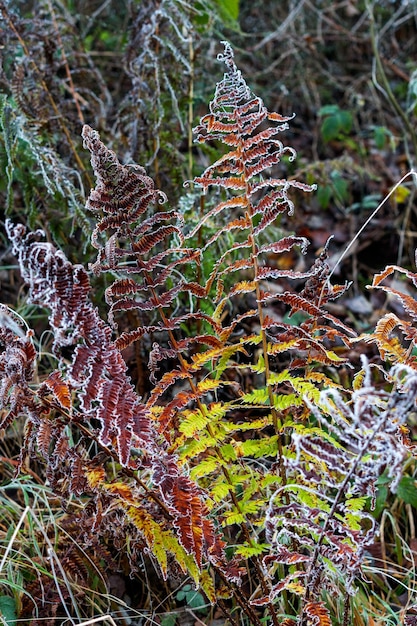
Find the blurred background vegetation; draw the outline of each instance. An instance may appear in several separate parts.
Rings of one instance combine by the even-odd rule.
[[[0,163],[3,175],[0,181],[1,214],[18,215],[32,227],[42,226],[66,252],[84,250],[79,262],[88,260],[89,220],[83,207],[92,182],[88,157],[79,137],[84,121],[100,132],[104,143],[115,150],[122,162],[137,162],[144,165],[174,206],[181,201],[185,211],[192,203],[183,187],[214,156],[193,145],[192,128],[206,109],[222,70],[216,61],[221,39],[230,40],[250,87],[263,98],[268,108],[284,114],[297,113],[284,140],[295,147],[300,155],[296,163],[283,165],[283,175],[297,176],[320,187],[314,197],[302,200],[303,206],[288,227],[309,237],[317,250],[331,231],[334,235],[333,251],[336,256],[402,175],[415,166],[417,93],[417,6],[415,1],[327,0],[210,0],[199,3],[180,0],[76,1],[56,2],[49,0],[22,2],[0,3],[3,18],[0,39],[2,62],[0,77]],[[413,184],[408,179],[373,223],[352,257],[346,260],[341,270],[358,284],[389,261],[408,264],[413,257],[415,224]]]
[[[84,122],[98,130],[104,143],[115,151],[123,163],[139,162],[192,224],[200,207],[192,188],[182,186],[214,159],[216,149],[193,144],[192,128],[207,109],[223,69],[215,60],[223,39],[231,41],[238,65],[252,90],[263,99],[269,110],[296,115],[284,140],[298,151],[298,160],[281,164],[282,175],[318,185],[318,193],[296,198],[296,215],[282,220],[281,227],[310,239],[312,258],[333,234],[330,263],[334,263],[364,223],[399,180],[417,165],[417,4],[415,0],[204,0],[40,0],[0,2],[0,301],[18,312],[36,332],[40,356],[39,377],[52,361],[46,316],[28,304],[4,229],[5,216],[42,230],[73,261],[87,265],[93,256],[89,242],[93,223],[84,206],[93,182],[88,153],[82,148],[81,129]],[[125,561],[114,546],[112,555],[97,543],[90,549],[77,543],[73,521],[77,503],[69,503],[66,512],[47,490],[41,466],[32,468],[30,477],[12,480],[24,425],[3,437],[0,452],[0,538],[2,545],[0,575],[8,574],[0,589],[0,611],[9,625],[17,615],[27,623],[58,624],[66,618],[65,601],[78,608],[73,614],[81,620],[104,612],[152,624],[224,623],[215,610],[204,606],[204,598],[177,580],[161,586],[147,564],[131,581]],[[415,187],[411,176],[398,187],[339,265],[337,279],[354,281],[350,295],[335,312],[359,330],[368,329],[388,305],[379,294],[364,293],[363,288],[389,262],[413,268],[417,223]],[[416,546],[414,512],[417,502],[414,469],[411,465],[397,496],[384,509],[386,494],[381,483],[377,511],[382,523],[381,542],[369,557],[374,581],[358,597],[354,624],[402,624],[402,609],[415,583],[411,575]],[[93,297],[102,307],[104,278],[96,279]],[[45,598],[57,616],[36,608],[36,597]],[[0,311],[0,323],[13,324],[12,318]],[[104,568],[103,559],[115,571],[114,575]],[[302,261],[288,257],[289,267]],[[58,562],[50,559],[52,544]]]

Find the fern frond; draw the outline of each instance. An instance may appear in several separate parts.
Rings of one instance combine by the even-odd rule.
[[[187,553],[195,559],[197,566],[201,569],[203,553],[207,555],[215,554],[218,559],[219,554],[224,561],[223,545],[218,536],[213,530],[212,522],[207,517],[208,511],[194,482],[184,475],[181,475],[173,457],[168,456],[160,457],[153,460],[153,480],[159,488],[165,503],[173,517],[173,523],[178,532],[180,543]]]
[[[382,359],[395,363],[404,363],[416,369],[416,359],[411,349],[417,347],[417,332],[416,328],[417,316],[417,307],[415,298],[407,292],[396,289],[389,285],[382,284],[384,280],[396,272],[404,275],[410,280],[413,286],[417,288],[417,274],[411,271],[395,265],[386,266],[384,271],[374,276],[372,287],[383,291],[397,300],[411,319],[402,319],[393,313],[387,313],[377,323],[373,333],[361,337],[364,341],[376,343]]]
[[[304,612],[307,617],[310,621],[318,626],[331,626],[330,612],[325,606],[323,602],[316,602],[308,602],[304,607]]]
[[[414,330],[410,322],[400,319],[393,313],[389,313],[377,322],[374,332],[359,338],[369,343],[373,342],[377,344],[382,360],[389,360],[394,363],[405,363],[412,365],[412,361],[409,355],[409,349],[403,346],[400,341],[399,337],[395,335],[395,330],[401,332],[406,339],[410,339]]]
[[[4,429],[23,411],[27,410],[36,411],[29,387],[35,372],[35,366],[37,354],[32,341],[32,333],[28,332],[27,337],[20,337],[11,330],[5,326],[0,326],[0,428]]]
[[[322,392],[319,401],[307,402],[320,427],[312,429],[299,423],[292,433],[292,442],[295,455],[286,456],[285,460],[295,483],[279,487],[271,501],[267,517],[267,537],[276,547],[279,561],[285,546],[285,559],[289,558],[288,537],[292,539],[295,549],[295,562],[302,546],[302,553],[312,558],[306,561],[307,569],[297,567],[294,576],[298,573],[303,579],[305,601],[303,615],[307,615],[306,604],[316,597],[322,583],[322,576],[332,576],[332,569],[342,576],[347,593],[354,593],[353,582],[361,567],[364,547],[372,541],[376,531],[375,521],[364,509],[368,498],[374,499],[376,480],[387,468],[392,490],[396,490],[406,449],[399,436],[399,431],[407,416],[409,408],[413,404],[417,380],[414,372],[405,366],[394,368],[390,375],[396,383],[392,391],[376,391],[371,384],[369,366],[364,362],[365,375],[362,386],[353,391],[351,404],[347,404],[340,392],[334,389]],[[291,503],[285,505],[284,491]],[[327,608],[319,619],[326,619]]]
[[[329,614],[321,595],[335,577],[350,595],[361,568],[365,548],[374,538],[377,525],[367,509],[375,496],[376,481],[385,467],[395,490],[408,441],[403,417],[414,405],[417,381],[408,367],[387,373],[387,389],[373,387],[366,363],[350,395],[331,378],[335,367],[347,361],[342,352],[354,332],[327,309],[328,302],[344,293],[348,286],[329,284],[328,243],[310,269],[292,269],[282,264],[279,255],[306,251],[308,240],[269,229],[285,211],[290,216],[295,208],[289,194],[294,190],[309,192],[315,187],[280,177],[279,165],[283,157],[295,158],[295,151],[280,140],[290,118],[268,111],[261,99],[251,92],[235,63],[230,45],[226,43],[220,59],[227,67],[209,109],[196,128],[197,142],[221,141],[226,150],[193,181],[203,194],[199,217],[194,214],[189,225],[182,212],[167,208],[165,196],[141,165],[124,165],[88,125],[83,128],[84,146],[89,150],[96,181],[86,205],[97,220],[91,239],[98,255],[90,267],[94,274],[107,273],[105,299],[110,312],[105,323],[89,300],[90,280],[85,268],[70,263],[60,251],[19,227],[7,227],[33,302],[49,308],[58,366],[34,392],[29,386],[36,356],[30,345],[0,330],[0,408],[9,412],[2,424],[22,410],[30,417],[23,445],[24,453],[38,451],[46,459],[48,480],[62,497],[82,496],[87,501],[95,531],[106,527],[115,547],[129,540],[129,566],[137,567],[141,550],[151,557],[165,580],[172,570],[189,576],[215,600],[219,579],[255,626],[268,617],[278,626],[277,600],[297,596],[300,624],[329,624]],[[391,335],[399,330],[405,340],[415,341],[413,325],[392,317],[381,322],[375,331],[382,350],[400,360],[406,357]],[[139,382],[143,400],[136,391],[121,353],[134,342]],[[190,70],[183,52],[154,32],[152,37]],[[163,82],[173,97],[176,91],[166,75],[154,76],[159,91]],[[281,321],[283,314],[303,313],[299,325]],[[417,309],[408,296],[401,299],[412,318]],[[390,291],[381,282],[395,270],[387,269],[374,286]],[[16,377],[7,363],[13,357]],[[238,567],[246,559],[246,574]],[[245,586],[235,588],[245,574]],[[73,572],[76,557],[67,564]],[[148,368],[140,361],[147,354]]]
[[[87,272],[80,266],[74,266],[50,244],[36,241],[39,234],[27,234],[22,226],[13,226],[9,221],[7,226],[14,252],[18,257],[23,275],[29,285],[31,302],[51,308],[50,323],[54,331],[54,350],[59,355],[62,348],[73,347],[73,359],[67,370],[67,376],[73,387],[79,391],[82,407],[90,418],[98,419],[101,426],[101,440],[104,445],[113,444],[123,465],[128,465],[132,440],[136,435],[143,443],[150,442],[151,425],[146,425],[146,413],[134,391],[126,374],[126,366],[119,352],[111,341],[111,329],[99,317],[97,311],[88,300],[90,288]],[[69,401],[68,384],[57,373],[44,383],[43,389],[49,388],[57,397],[58,402],[65,408]],[[144,428],[141,432],[137,430],[139,425]]]
[[[63,380],[60,372],[56,371],[51,374],[48,377],[42,384],[44,386],[52,393],[54,398],[59,404],[63,408],[69,410],[71,407],[72,400],[71,399],[71,392],[68,383]],[[42,396],[42,392],[40,389],[39,392]]]
[[[166,580],[168,573],[168,559],[170,555],[173,555],[184,573],[188,573],[194,580],[197,585],[199,581],[199,570],[192,558],[187,553],[169,530],[164,530],[153,518],[147,511],[140,507],[132,505],[125,504],[127,517],[131,520],[144,538],[148,550],[156,559],[161,571],[163,579]]]

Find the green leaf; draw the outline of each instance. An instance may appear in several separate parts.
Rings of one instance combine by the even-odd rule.
[[[321,133],[324,141],[329,142],[338,137],[340,130],[338,118],[335,116],[331,116],[325,118],[322,124],[321,129]]]
[[[340,132],[341,132],[345,134],[351,133],[350,132],[352,128],[353,122],[352,114],[348,111],[344,111],[340,110],[337,115],[339,123]]]
[[[209,419],[204,415],[198,409],[194,411],[184,411],[185,418],[179,426],[179,430],[188,437],[194,437],[196,433],[203,430],[206,426],[209,421]]]
[[[221,465],[221,459],[213,456],[209,456],[192,469],[190,473],[190,477],[194,480],[201,477],[205,476],[219,469]]]
[[[175,626],[177,619],[177,617],[175,613],[168,613],[160,618],[161,620],[161,626]]]
[[[230,511],[225,514],[225,518],[223,522],[223,526],[225,526],[244,523],[246,521],[244,515],[235,511]]]
[[[193,589],[190,584],[186,584],[182,589],[177,592],[176,597],[176,601],[185,601],[189,607],[196,610],[200,610],[205,608],[205,602],[204,598],[201,593]]]
[[[382,512],[384,510],[388,495],[388,487],[384,484],[378,487],[376,496],[375,507],[372,513],[375,518],[378,518]]]
[[[337,105],[329,105],[325,107],[322,107],[319,112],[324,118],[321,128],[322,139],[327,142],[339,138],[344,138],[344,136],[349,134],[352,128],[353,121],[352,114],[348,111],[341,110]]]
[[[319,185],[317,193],[317,197],[319,204],[322,209],[327,209],[330,203],[330,201],[332,194],[332,188],[328,185]]]
[[[228,365],[232,356],[237,352],[243,350],[245,347],[239,344],[237,344],[222,350],[222,355],[217,364],[215,368],[215,376],[216,380],[219,380],[224,371]]]
[[[187,595],[191,589],[191,585],[187,584],[182,588],[182,589],[177,592],[176,596],[176,600],[179,601],[183,601],[185,600]]]
[[[265,372],[265,363],[263,355],[261,354],[256,365],[252,365],[251,368],[254,371],[261,374]]]
[[[352,513],[357,512],[359,512],[363,510],[369,498],[366,496],[359,496],[361,497],[351,498],[346,500],[345,505],[347,510]]]
[[[345,520],[349,528],[354,531],[360,531],[361,529],[361,522],[360,524],[361,519],[360,515],[357,514],[359,513],[347,513],[345,517]]]
[[[7,596],[0,596],[0,617],[2,617],[4,622],[9,626],[15,626],[17,618],[15,601],[13,597]]]
[[[244,545],[240,546],[236,549],[236,553],[244,558],[249,558],[253,556],[257,556],[268,549],[271,545],[264,543],[256,544],[250,546],[248,545]]]
[[[221,17],[225,22],[231,21],[237,21],[239,14],[239,0],[214,0],[217,6]]]
[[[207,435],[200,434],[198,438],[191,438],[178,450],[179,458],[184,462],[188,459],[193,458],[197,456],[205,451],[210,448],[216,445],[216,439]]]
[[[297,495],[297,499],[302,503],[306,505],[311,509],[319,509],[323,513],[330,512],[330,505],[328,501],[320,498],[320,494],[312,492],[302,485],[291,484],[287,485],[287,489]]]
[[[240,447],[243,456],[251,456],[255,458],[270,456],[276,456],[278,449],[277,436],[271,436],[273,437],[258,439],[249,439],[243,442]]]
[[[275,395],[273,404],[275,408],[281,411],[291,407],[298,406],[302,406],[303,402],[302,398],[294,394],[288,394],[286,395]]]
[[[249,393],[244,394],[240,399],[242,403],[257,405],[262,405],[269,404],[269,396],[267,388],[261,388],[259,389],[255,389]]]
[[[373,136],[377,150],[383,150],[391,133],[386,127],[382,126],[373,126]]]
[[[272,475],[267,475],[262,478],[261,483],[261,487],[267,487],[272,484],[274,485],[276,484],[280,484],[282,480],[280,476]]]
[[[321,116],[327,116],[332,115],[332,116],[336,115],[339,110],[339,109],[338,105],[332,104],[328,104],[330,105],[325,105],[319,109],[318,114]]]
[[[339,173],[335,171],[331,175],[332,182],[336,198],[337,199],[342,202],[346,202],[349,198],[348,185],[346,181]]]
[[[194,609],[195,610],[200,610],[205,608],[205,602],[204,598],[201,593],[197,591],[193,591],[188,594],[187,599],[187,603],[189,607]]]
[[[411,504],[413,508],[417,508],[417,482],[414,477],[408,476],[403,476],[400,481],[397,490],[397,496],[407,504]]]
[[[213,498],[216,502],[220,502],[222,501],[228,496],[229,492],[232,488],[231,486],[226,483],[219,483],[212,488],[212,490],[211,494]]]
[[[221,446],[220,450],[222,458],[226,461],[235,461],[237,457],[236,452],[232,444],[229,443],[222,446]]]

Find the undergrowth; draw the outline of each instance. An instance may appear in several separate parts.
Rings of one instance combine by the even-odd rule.
[[[7,508],[1,525],[17,524],[15,533],[4,532],[5,551],[0,567],[10,571],[1,598],[15,597],[15,614],[36,623],[58,623],[59,618],[80,619],[115,610],[108,590],[110,573],[118,571],[137,579],[161,577],[167,595],[183,586],[178,601],[198,599],[194,607],[204,621],[220,610],[228,624],[300,626],[371,622],[354,598],[374,593],[364,572],[378,534],[379,486],[395,494],[414,449],[407,424],[414,411],[417,382],[415,353],[417,310],[415,299],[383,282],[397,270],[416,288],[416,273],[392,266],[375,277],[373,286],[400,300],[408,316],[387,314],[364,339],[333,313],[330,305],[350,287],[329,282],[328,241],[310,268],[289,267],[280,260],[290,252],[296,258],[308,249],[308,239],[280,231],[280,217],[293,214],[298,199],[315,187],[278,174],[281,162],[295,160],[295,151],[282,140],[293,117],[271,112],[251,90],[235,63],[232,47],[226,42],[219,58],[226,68],[208,108],[193,132],[197,143],[216,146],[216,157],[202,173],[187,180],[188,194],[178,206],[159,187],[160,171],[152,179],[141,165],[124,165],[91,126],[82,126],[83,147],[90,154],[92,174],[85,168],[78,174],[96,181],[80,214],[92,227],[91,243],[97,254],[88,266],[72,261],[41,232],[8,219],[5,226],[32,304],[47,309],[52,340],[47,368],[39,369],[38,339],[32,329],[19,328],[20,319],[5,307],[0,328],[1,428],[7,431],[25,419],[16,475],[43,472],[47,486],[27,487],[24,477],[12,479],[1,494]],[[364,342],[372,343],[380,358],[353,363],[349,354]],[[91,301],[95,283],[105,276],[106,319]],[[126,361],[132,351],[147,364],[138,371],[136,388]],[[68,178],[53,180],[72,206],[79,207]],[[172,624],[172,614],[153,611],[148,623]],[[50,526],[47,512],[56,498],[63,508]],[[155,163],[160,119],[151,123],[158,130],[148,161]],[[345,386],[338,370],[352,370]],[[48,504],[38,513],[38,502],[45,497]],[[409,611],[405,624],[416,623]],[[93,590],[85,601],[85,587]]]

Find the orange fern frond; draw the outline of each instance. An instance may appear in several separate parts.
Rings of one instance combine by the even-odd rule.
[[[319,602],[307,602],[304,607],[304,613],[311,622],[313,624],[316,626],[331,626],[332,624],[329,611],[323,602]]]

